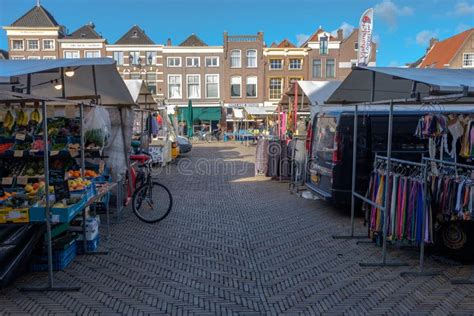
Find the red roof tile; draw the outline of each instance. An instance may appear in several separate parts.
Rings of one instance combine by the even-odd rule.
[[[444,68],[446,64],[449,64],[468,37],[474,32],[474,28],[465,31],[442,41],[435,43],[433,47],[429,50],[424,59],[419,66],[419,68],[424,68],[428,67],[433,68]]]
[[[279,43],[276,47],[281,48],[295,48],[296,46],[288,40],[286,39],[285,39]]]

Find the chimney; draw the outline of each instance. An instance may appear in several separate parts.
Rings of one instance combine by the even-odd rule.
[[[171,38],[168,38],[167,41],[167,46],[172,46],[172,43]]]
[[[344,37],[343,36],[343,31],[342,29],[338,29],[337,32],[337,39],[340,41],[342,41]]]
[[[427,49],[431,49],[438,41],[439,40],[435,38],[431,38],[429,44],[429,48]]]

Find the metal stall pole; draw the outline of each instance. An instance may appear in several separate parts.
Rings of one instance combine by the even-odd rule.
[[[85,145],[84,120],[84,104],[80,103],[79,111],[80,121],[80,134],[81,164],[81,177],[84,178],[85,174]],[[86,226],[87,210],[88,206],[83,208],[82,213],[82,222],[83,244],[83,255],[103,255],[108,254],[108,252],[90,251],[87,250],[87,240],[86,236],[87,230]],[[108,231],[110,224],[108,221]],[[95,79],[95,72],[94,77]]]
[[[44,163],[45,185],[45,214],[47,246],[48,270],[48,285],[44,286],[36,287],[21,287],[19,291],[34,291],[38,292],[51,291],[79,291],[81,287],[75,286],[54,286],[53,270],[52,247],[52,243],[51,224],[50,220],[51,216],[50,212],[49,191],[49,159],[48,136],[48,131],[46,103],[42,100],[43,128],[44,150]]]
[[[437,271],[424,271],[424,262],[425,244],[424,240],[426,233],[427,228],[426,221],[426,215],[430,210],[428,196],[428,183],[427,179],[428,175],[428,161],[424,161],[423,168],[423,203],[422,209],[423,207],[422,237],[420,245],[419,270],[420,271],[407,272],[403,272],[399,275],[404,276],[434,276],[441,275],[441,272]]]
[[[357,159],[357,152],[358,130],[358,104],[355,104],[354,119],[353,125],[354,123],[353,136],[353,148],[352,171],[352,176],[351,199],[351,235],[334,235],[333,238],[336,239],[363,239],[368,237],[365,235],[354,235],[355,225],[355,202],[356,194]]]
[[[388,198],[385,198],[384,205],[382,209],[383,218],[382,247],[382,262],[378,262],[373,263],[369,262],[362,262],[358,264],[362,267],[366,267],[389,266],[406,266],[407,264],[403,262],[387,262],[387,253],[387,234],[388,218],[387,214],[388,210]],[[390,102],[389,119],[388,133],[387,152],[387,166],[385,188],[385,193],[388,194],[389,186],[389,179],[391,167],[392,157],[392,144],[393,122],[394,103],[392,99]]]

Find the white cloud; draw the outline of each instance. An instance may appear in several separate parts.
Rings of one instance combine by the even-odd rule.
[[[401,7],[396,5],[395,3],[390,0],[383,0],[382,2],[375,5],[374,10],[375,15],[383,21],[388,24],[391,30],[396,29],[398,23],[397,18],[400,16],[408,16],[413,15],[414,11],[411,7],[405,6]]]
[[[378,47],[379,46],[380,46],[381,39],[379,35],[380,34],[373,34],[372,39],[372,41],[376,43]]]
[[[305,43],[309,38],[311,36],[307,34],[298,34],[296,35],[297,45],[298,47]]]
[[[345,38],[349,36],[351,34],[355,27],[352,25],[346,22],[343,22],[337,29],[331,32],[332,35],[336,37],[337,37],[337,33],[338,29],[342,29],[343,31],[343,38]]]
[[[423,30],[416,35],[416,39],[415,39],[417,44],[424,47],[428,46],[429,42],[431,38],[437,38],[439,34],[439,31],[437,30]]]
[[[466,1],[459,1],[455,6],[454,11],[449,13],[452,13],[450,14],[460,16],[467,15],[473,15],[474,13],[474,3],[470,3]]]
[[[400,65],[399,61],[395,60],[393,60],[389,62],[388,67],[399,67]]]

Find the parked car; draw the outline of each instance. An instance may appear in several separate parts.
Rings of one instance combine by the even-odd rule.
[[[181,136],[177,136],[177,141],[179,148],[181,154],[187,153],[191,151],[192,147],[192,145],[188,138]]]

